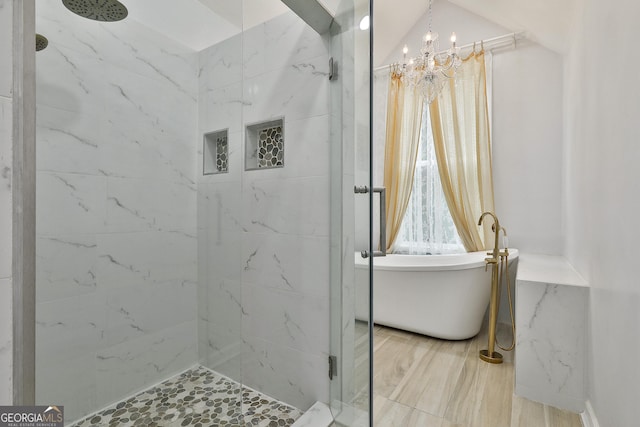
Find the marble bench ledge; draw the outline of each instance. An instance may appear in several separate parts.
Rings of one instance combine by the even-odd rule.
[[[558,285],[562,285],[582,287],[589,287],[588,283],[571,265],[566,258],[559,256],[525,253],[519,253],[519,261],[517,275],[517,280],[529,282],[546,283],[550,283]]]

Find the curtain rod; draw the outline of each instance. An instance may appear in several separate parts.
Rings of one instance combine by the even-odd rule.
[[[517,46],[517,41],[526,38],[526,32],[514,32],[511,33],[467,44],[460,47],[460,50],[476,47],[483,45],[486,50],[491,50],[499,48],[506,47],[511,45],[515,47]],[[373,72],[381,71],[390,68],[393,63],[375,68]]]

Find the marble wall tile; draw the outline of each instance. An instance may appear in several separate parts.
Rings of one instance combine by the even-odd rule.
[[[98,293],[91,293],[63,299],[55,300],[36,304],[36,338],[38,350],[36,354],[36,364],[39,371],[50,369],[54,369],[59,362],[81,355],[95,354],[99,347],[106,327],[106,314],[104,308],[104,296]]]
[[[206,315],[206,341],[205,345],[206,353],[205,362],[213,369],[232,378],[242,379],[240,362],[242,347],[242,316],[244,309],[242,305],[240,280],[233,280],[225,278],[220,278],[212,274],[209,278]]]
[[[188,91],[194,98],[198,86],[193,78],[197,72],[197,54],[185,47],[131,19],[119,22],[101,23],[84,19],[68,11],[61,2],[45,1],[37,3],[37,29],[50,39],[50,45],[61,46],[99,59],[111,64],[126,64],[126,68],[136,73],[155,80],[170,83],[181,91]]]
[[[235,182],[229,182],[209,183],[202,182],[198,185],[199,227],[205,228],[212,231],[213,233],[225,230],[238,232],[242,230],[241,220],[238,216],[242,206],[242,200],[240,196],[242,189],[240,181]],[[213,234],[215,238],[214,242],[219,242],[222,236]]]
[[[314,354],[304,353],[286,346],[280,346],[258,338],[245,338],[242,362],[243,382],[246,386],[262,391],[270,396],[283,401],[297,408],[308,408],[317,401],[327,402],[329,398],[329,379],[326,374],[327,368],[327,354]]]
[[[211,88],[200,94],[200,100],[199,105],[200,129],[204,132],[210,132],[224,129],[228,129],[230,134],[244,132],[242,125],[242,108],[246,101],[243,98],[243,85],[240,83],[233,83],[220,88]]]
[[[38,171],[82,174],[91,175],[100,175],[100,147],[103,142],[99,131],[101,118],[80,112],[49,107],[45,105],[38,105],[36,117],[36,131],[38,144],[36,152]]]
[[[74,174],[67,174],[43,172],[37,172],[36,196],[38,207],[36,218],[37,235],[88,234],[102,232],[105,228],[106,198],[107,181],[105,177]]]
[[[12,191],[11,193],[12,149],[12,104],[11,99],[0,96],[0,207],[0,235],[5,236],[12,236]],[[11,267],[12,259],[12,244],[11,239],[7,238],[0,241],[0,278],[4,278],[11,277],[12,273]],[[0,8],[0,15],[4,12]]]
[[[289,347],[312,354],[320,354],[327,351],[329,347],[329,299],[325,297],[310,296],[294,292],[288,292],[270,288],[264,285],[254,285],[243,282],[242,293],[242,305],[243,317],[242,321],[243,337],[254,336],[275,344]]]
[[[329,114],[329,89],[328,68],[329,55],[325,54],[302,62],[297,62],[284,68],[280,68],[257,76],[245,79],[243,99],[245,105],[243,111],[243,121],[248,124],[256,123],[284,116],[286,120],[293,120]]]
[[[158,379],[167,378],[193,365],[197,357],[196,341],[196,321],[190,321],[147,335],[98,351],[96,363],[97,403],[100,408],[158,382]]]
[[[199,93],[203,93],[209,90],[222,88],[233,83],[240,83],[242,79],[243,75],[242,57],[243,53],[243,36],[239,34],[210,47],[199,52],[199,69],[198,73]]]
[[[12,2],[7,0],[0,1],[0,54],[4,57],[12,54],[13,44],[12,46],[13,34],[13,13]],[[13,75],[12,60],[4,60],[0,62],[0,97],[11,97],[13,90]]]
[[[38,265],[38,396],[44,399],[59,388],[69,417],[76,418],[182,370],[196,361],[196,283],[197,279],[196,202],[197,197],[194,141],[197,135],[198,55],[133,20],[103,24],[77,17],[56,1],[37,2],[38,30],[49,38],[49,47],[37,55],[38,125]]]
[[[265,232],[269,231],[288,234],[312,236],[329,236],[329,194],[328,177],[317,177],[282,180],[272,180],[266,181],[260,180],[261,171],[249,171],[243,190],[243,227],[251,232]]]
[[[191,229],[195,228],[196,192],[190,188],[178,183],[157,179],[137,179],[107,178],[106,227],[106,232],[125,232],[153,230],[169,231]]]
[[[0,278],[0,384],[3,384],[0,388],[0,405],[9,405],[13,402],[12,389],[12,370],[13,350],[12,340],[13,332],[12,328],[13,324],[12,319],[12,282],[11,278]]]
[[[96,31],[96,22],[76,16],[65,8],[61,2],[51,1],[36,1],[36,27],[38,32],[46,36],[50,41],[50,46],[54,45],[74,50],[79,53],[92,56],[101,59],[101,42],[99,34]],[[39,55],[46,52],[46,50],[39,53]]]
[[[515,390],[518,395],[547,404],[577,412],[583,411],[586,397],[585,364],[587,306],[588,288],[518,280],[517,287],[516,308],[517,353]]]
[[[262,73],[286,67],[290,65],[326,54],[329,48],[329,42],[328,37],[320,35],[310,27],[293,12],[288,12],[255,27],[244,33],[242,50],[244,66],[244,75],[250,78]]]
[[[195,100],[197,96],[198,84],[196,79],[198,70],[198,57],[197,53],[144,26],[132,20],[126,21],[109,23],[100,23],[97,30],[100,37],[101,46],[99,48],[100,54],[106,62],[116,65],[121,64],[126,70],[155,81],[170,85],[172,92],[186,95]]]
[[[113,346],[122,343],[169,328],[174,325],[196,321],[196,315],[194,308],[196,297],[196,285],[194,281],[185,281],[181,279],[150,283],[132,286],[115,287],[104,291],[106,314],[106,325],[101,345],[102,348]]]
[[[65,421],[69,422],[79,419],[92,413],[98,408],[97,402],[96,373],[96,360],[95,353],[89,354],[72,355],[67,359],[59,360],[54,364],[45,360],[36,365],[36,375],[38,382],[36,389],[36,402],[43,405],[54,404],[64,404],[65,414]]]
[[[200,286],[206,288],[208,307],[200,322],[207,330],[205,359],[208,365],[261,391],[301,408],[307,408],[317,400],[327,400],[329,387],[326,372],[326,356],[329,346],[329,119],[328,48],[325,40],[291,12],[245,31],[241,38],[229,39],[200,53],[199,127],[201,133],[229,128],[230,174],[198,177],[198,229],[207,239],[200,242],[200,262],[208,265],[200,269]],[[244,171],[245,126],[284,116],[285,132],[285,164],[282,169]],[[238,350],[239,336],[245,344]]]
[[[105,65],[101,60],[89,55],[81,54],[68,48],[50,43],[48,47],[36,56],[36,91],[38,104],[74,112],[79,112],[96,117],[104,114],[105,108],[103,101],[103,97],[107,82],[104,78],[104,69]]]
[[[97,264],[98,256],[96,236],[89,234],[85,235],[73,234],[74,235],[42,236],[37,237],[36,285],[37,291],[36,297],[38,303],[78,296],[96,291],[97,285]]]
[[[130,286],[179,280],[186,282],[193,282],[197,281],[196,260],[197,243],[194,231],[188,232],[179,232],[151,231],[147,232],[103,234],[97,236],[98,252],[97,280],[98,288],[102,291],[115,287]]]
[[[203,235],[208,239],[206,251],[201,254],[200,262],[204,263],[207,274],[207,278],[204,283],[212,284],[212,279],[222,278],[240,281],[242,270],[242,232],[224,229],[219,230],[215,229],[202,230]]]
[[[242,241],[242,277],[244,283],[267,287],[284,291],[295,292],[311,296],[329,297],[329,242],[328,237],[310,237],[266,232],[268,233],[244,233]]]
[[[114,116],[102,122],[101,127],[102,136],[98,151],[99,172],[104,175],[112,177],[129,178],[143,178],[170,181],[191,187],[195,187],[195,154],[183,143],[188,140],[193,144],[196,132],[183,132],[182,136],[175,136],[164,127],[146,126],[136,127],[131,119],[121,119]]]
[[[184,136],[185,125],[195,126],[196,100],[189,95],[178,91],[170,84],[154,80],[137,74],[121,67],[109,65],[103,72],[104,86],[104,102],[109,111],[108,117],[114,119],[115,125],[136,132],[136,129],[146,129],[166,132],[177,137]],[[182,144],[191,146],[194,141],[183,141]],[[106,71],[106,80],[104,75]],[[168,94],[172,95],[168,98]]]

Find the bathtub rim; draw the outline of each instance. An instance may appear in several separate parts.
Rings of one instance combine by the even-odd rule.
[[[374,270],[393,271],[403,271],[407,272],[416,271],[451,271],[477,268],[485,266],[485,260],[488,256],[486,251],[473,252],[457,254],[429,255],[417,255],[389,254],[385,257],[374,257]],[[369,265],[369,259],[362,258],[360,252],[355,252],[355,268],[360,269],[366,269]],[[519,253],[518,249],[514,248],[508,248],[509,252],[508,262],[518,259]],[[398,258],[405,257],[402,264],[392,264],[389,260]]]

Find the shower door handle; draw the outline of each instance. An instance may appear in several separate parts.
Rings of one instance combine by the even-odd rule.
[[[372,192],[380,194],[379,200],[380,204],[380,219],[379,230],[380,234],[379,239],[380,243],[379,243],[381,250],[373,251],[372,257],[386,256],[386,214],[385,210],[386,202],[386,191],[385,187],[373,187]],[[355,186],[353,191],[357,194],[365,194],[371,192],[368,186]],[[370,254],[367,250],[363,250],[361,253],[362,258],[368,258]]]

